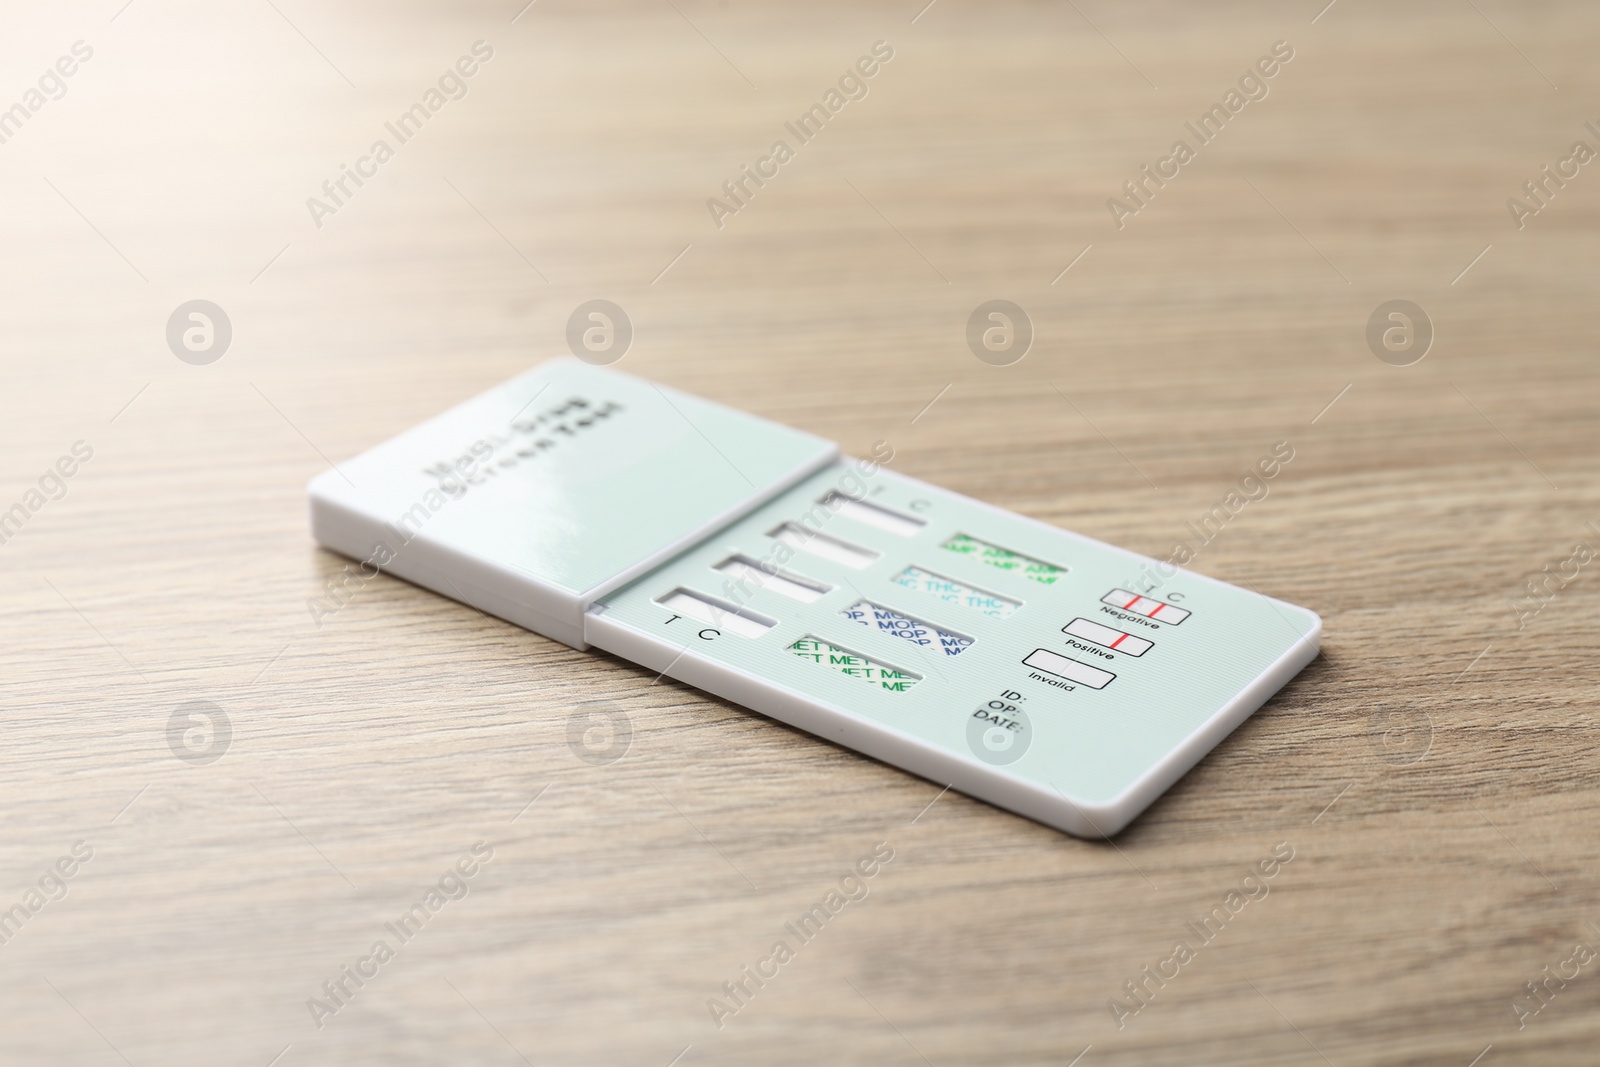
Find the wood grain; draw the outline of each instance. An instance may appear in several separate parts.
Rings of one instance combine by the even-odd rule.
[[[1536,615],[1518,617],[1526,580],[1600,540],[1595,342],[1600,170],[1586,165],[1519,231],[1505,203],[1599,124],[1595,6],[1576,2],[1127,3],[743,4],[243,4],[73,2],[0,12],[1,106],[81,39],[95,54],[0,150],[3,511],[79,440],[95,454],[5,545],[0,690],[7,721],[0,908],[19,902],[79,840],[94,856],[0,948],[0,1058],[12,1063],[379,1064],[1543,1064],[1595,1062],[1600,986],[1591,962],[1518,1026],[1524,986],[1600,940],[1595,574],[1583,566]],[[621,368],[865,449],[890,440],[897,470],[1158,557],[1280,439],[1296,458],[1195,560],[1197,570],[1314,608],[1327,623],[1321,658],[1111,845],[1079,842],[770,722],[603,654],[579,654],[398,581],[375,579],[319,629],[305,606],[345,564],[309,542],[303,485],[321,469],[563,350],[567,315],[596,296],[625,306],[637,333]],[[720,230],[704,204],[881,39],[895,57]],[[1105,205],[1279,40],[1295,58],[1119,231]],[[305,205],[479,39],[495,56],[319,229]],[[720,1029],[706,1005],[881,841],[895,858]],[[996,296],[1026,307],[1038,336],[1021,363],[990,368],[965,348],[967,314]],[[1438,333],[1421,363],[1390,367],[1366,348],[1368,315],[1397,297],[1421,304]],[[196,297],[222,305],[235,333],[223,359],[190,367],[166,348],[167,316]],[[626,757],[603,767],[577,759],[567,737],[573,711],[597,700],[624,711],[632,732]],[[176,759],[171,717],[195,700],[224,710],[232,737],[215,763]],[[385,930],[481,840],[494,854],[404,945]],[[1282,842],[1295,858],[1207,944],[1188,931]],[[382,937],[397,951],[320,1029],[306,1003]],[[1196,955],[1120,1028],[1108,1003],[1185,938]]]

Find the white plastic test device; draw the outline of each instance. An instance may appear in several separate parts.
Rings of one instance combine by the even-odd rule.
[[[863,460],[844,458],[832,442],[636,378],[572,359],[544,364],[317,476],[309,485],[312,535],[329,549],[579,649],[595,646],[788,724],[1075,835],[1102,838],[1120,830],[1317,655],[1321,622],[1313,612],[1187,571],[1148,589],[1151,560],[895,473],[883,465],[889,449]]]

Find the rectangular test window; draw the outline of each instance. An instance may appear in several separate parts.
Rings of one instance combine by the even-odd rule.
[[[738,607],[690,590],[679,588],[656,600],[658,604],[677,614],[703,622],[724,631],[748,638],[758,637],[777,625],[776,621],[745,608]]]
[[[945,602],[958,604],[994,618],[1006,618],[1022,606],[1018,601],[969,586],[915,566],[909,566],[892,579],[897,585],[922,592]]]
[[[765,568],[758,562],[745,556],[735,555],[716,565],[716,570],[731,577],[738,582],[748,582],[756,587],[772,591],[803,603],[814,603],[831,590],[830,586],[780,570],[768,564]]]
[[[895,668],[842,648],[808,634],[788,647],[792,654],[826,666],[879,688],[895,691],[904,691],[921,680],[921,676]]]
[[[904,514],[871,502],[855,499],[838,492],[830,492],[819,502],[831,510],[852,520],[867,525],[904,537],[914,536],[926,525],[925,520]]]
[[[1066,569],[963,534],[957,533],[943,543],[942,548],[963,555],[974,557],[989,566],[1002,570],[1016,572],[1029,579],[1045,585],[1052,585],[1066,573]]]
[[[956,656],[973,644],[973,639],[943,630],[931,624],[912,618],[892,609],[862,599],[841,612],[844,617],[917,646],[932,649],[937,648],[947,656]]]
[[[880,552],[820,533],[793,522],[787,522],[772,531],[769,536],[793,548],[854,569],[865,569],[880,557]]]

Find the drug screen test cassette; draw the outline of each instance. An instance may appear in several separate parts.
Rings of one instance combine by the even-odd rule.
[[[1115,834],[1315,657],[1322,623],[1308,610],[1187,571],[1148,588],[1154,561],[895,473],[887,445],[864,459],[846,458],[827,440],[643,380],[571,359],[542,365],[316,477],[309,486],[312,535],[331,550],[581,650],[593,645],[765,715],[1072,834],[1096,838]]]

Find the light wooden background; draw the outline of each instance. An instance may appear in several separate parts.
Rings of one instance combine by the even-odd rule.
[[[1600,167],[1587,167],[1519,232],[1504,203],[1600,120],[1599,15],[1591,3],[1494,0],[1173,2],[783,4],[382,3],[78,1],[0,11],[0,105],[82,38],[95,56],[0,152],[1,509],[80,438],[95,458],[1,550],[0,707],[4,715],[0,906],[11,906],[79,839],[94,858],[0,950],[0,1060],[44,1064],[1080,1064],[1592,1064],[1600,1028],[1600,964],[1590,964],[1519,1031],[1512,1000],[1600,932],[1595,564],[1520,629],[1513,607],[1527,577],[1600,540],[1596,353]],[[321,469],[565,349],[566,316],[596,296],[625,306],[638,334],[622,368],[833,438],[857,453],[889,439],[898,471],[1157,556],[1280,439],[1296,458],[1196,561],[1196,569],[1315,609],[1326,619],[1324,655],[1111,845],[1076,841],[603,656],[577,653],[386,577],[317,629],[305,604],[343,565],[308,540],[303,485]],[[1297,56],[1216,142],[1119,233],[1104,203],[1281,38]],[[880,38],[896,58],[747,208],[718,231],[703,203]],[[705,1001],[880,841],[896,856],[871,887],[719,1031]],[[304,202],[480,38],[495,57],[336,217],[316,229]],[[478,840],[495,858],[321,1030],[305,1005]],[[1121,1031],[1106,1004],[1282,841],[1296,859]],[[1439,334],[1428,358],[1404,369],[1378,362],[1362,337],[1371,310],[1394,297],[1421,303]],[[969,311],[996,296],[1026,307],[1038,341],[1014,367],[983,366],[962,339]],[[235,338],[220,362],[190,367],[166,350],[167,315],[195,297],[226,308]],[[176,759],[167,733],[174,710],[201,699],[226,711],[232,744],[207,766]],[[592,700],[629,715],[632,747],[608,767],[574,757],[568,717]]]

